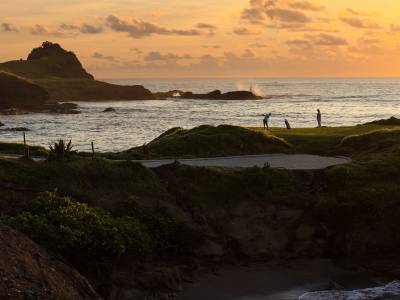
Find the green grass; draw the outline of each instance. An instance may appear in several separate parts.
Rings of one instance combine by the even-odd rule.
[[[188,130],[180,128],[174,128],[166,132],[145,146],[136,148],[117,154],[111,154],[107,157],[121,159],[153,158],[180,157],[203,157],[233,155],[271,153],[287,153],[291,152],[291,146],[284,140],[275,136],[271,135],[266,132],[257,132],[253,130],[235,126],[223,125],[217,127],[205,125]]]
[[[392,151],[400,148],[400,127],[395,129],[382,129],[362,134],[348,136],[343,139],[340,144],[340,148],[341,148],[348,153],[352,153],[356,152],[360,153],[383,152]]]
[[[395,125],[368,124],[359,126],[345,127],[301,128],[289,130],[280,128],[273,128],[269,131],[259,128],[246,128],[234,126],[222,125],[217,127],[205,125],[188,130],[180,128],[172,128],[144,146],[117,153],[111,153],[99,154],[112,159],[148,159],[171,158],[210,157],[236,155],[243,155],[277,153],[294,153],[328,155],[345,155],[356,156],[363,153],[362,148],[351,148],[346,146],[349,139],[364,135],[381,130],[393,130],[400,129],[400,127]],[[369,150],[374,152],[374,147],[368,145]],[[391,142],[386,140],[385,144]]]
[[[345,127],[334,127],[312,128],[302,128],[289,130],[278,128],[272,128],[271,133],[285,140],[293,146],[294,150],[298,153],[321,154],[325,155],[334,154],[343,154],[343,150],[340,146],[343,139],[350,136],[365,134],[374,131],[384,129],[399,128],[398,126],[386,125],[379,125],[371,124],[369,125],[364,125]],[[258,128],[253,130],[261,131],[262,129]]]
[[[25,149],[23,144],[17,143],[0,142],[0,158],[2,153],[5,154],[25,155]],[[29,147],[30,155],[35,156],[47,156],[48,154],[48,150],[43,147],[39,146],[33,146],[29,145]]]

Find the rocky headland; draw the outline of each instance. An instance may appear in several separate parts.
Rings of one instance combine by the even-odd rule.
[[[14,108],[18,111],[9,110],[8,114],[15,114],[30,111],[41,110],[44,102],[102,101],[119,100],[154,100],[171,98],[186,99],[232,100],[254,100],[262,98],[249,91],[236,91],[224,93],[218,90],[205,94],[196,94],[189,92],[178,91],[160,92],[154,93],[140,85],[116,85],[97,80],[89,73],[84,68],[74,52],[65,50],[58,44],[48,42],[44,42],[41,47],[33,49],[25,61],[24,59],[0,63],[0,69],[3,73],[0,77],[0,107]],[[26,81],[23,88],[19,90],[8,84],[12,75],[16,76],[13,81],[21,81],[17,84],[22,85],[22,81]],[[66,112],[62,107],[52,107],[52,112]],[[76,113],[76,111],[67,111],[67,113]]]

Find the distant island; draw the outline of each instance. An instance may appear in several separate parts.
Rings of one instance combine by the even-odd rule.
[[[194,94],[190,92],[183,92],[174,95],[174,92],[154,93],[140,85],[125,86],[112,84],[96,80],[93,75],[89,74],[84,68],[74,52],[64,50],[59,44],[46,41],[39,47],[32,50],[25,61],[23,59],[0,63],[0,109],[26,109],[32,111],[44,109],[44,103],[51,103],[73,101],[99,101],[122,100],[154,100],[165,99],[169,97],[198,99],[221,100],[248,100],[261,99],[250,91],[239,91],[224,93],[217,91],[206,94]],[[13,84],[9,85],[10,80]]]

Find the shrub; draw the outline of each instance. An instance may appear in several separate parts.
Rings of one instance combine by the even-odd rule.
[[[73,154],[76,154],[76,151],[73,150],[73,148],[71,140],[67,143],[63,140],[62,139],[57,142],[56,142],[52,145],[49,146],[50,150],[49,160],[50,159],[52,160],[63,161],[70,158]]]
[[[34,200],[30,204],[28,210],[13,217],[4,217],[2,221],[7,224],[26,234],[35,241],[42,245],[46,248],[54,251],[68,254],[75,253],[80,253],[106,255],[118,255],[130,250],[140,253],[150,250],[151,246],[151,240],[145,228],[134,217],[125,217],[115,218],[109,214],[100,209],[92,208],[86,204],[80,203],[68,197],[60,197],[54,192],[46,192],[41,194]]]

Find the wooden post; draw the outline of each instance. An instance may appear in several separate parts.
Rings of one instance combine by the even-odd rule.
[[[92,152],[92,159],[94,159],[95,154],[94,143],[92,140],[91,144]]]
[[[23,134],[24,148],[24,156],[27,157],[27,153],[26,140],[26,135],[24,130]]]

